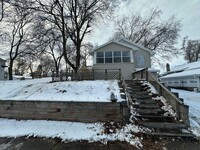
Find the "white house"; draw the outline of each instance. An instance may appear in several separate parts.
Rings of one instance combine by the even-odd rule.
[[[6,61],[0,58],[0,80],[3,80],[4,78],[4,70]]]
[[[190,63],[182,65],[175,67],[170,71],[166,72],[162,77],[159,78],[165,83],[166,86],[173,87],[178,87],[187,89],[192,90],[196,90],[200,91],[200,61],[198,61],[196,62]]]
[[[123,38],[120,38],[122,39],[108,41],[108,42],[95,48],[93,52],[93,69],[121,69],[122,75],[125,79],[132,79],[132,73],[139,69],[144,68],[151,68],[151,57],[154,53],[150,50],[142,46]]]

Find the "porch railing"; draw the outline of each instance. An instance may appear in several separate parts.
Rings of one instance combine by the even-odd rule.
[[[158,81],[158,79],[153,76],[148,70],[149,69],[144,69],[133,73],[133,78],[142,79],[144,79],[151,83],[155,88],[158,91],[159,95],[163,96],[169,103],[172,107],[176,114],[177,119],[182,120],[186,125],[190,126],[189,117],[189,106],[184,104],[184,103],[162,84]]]

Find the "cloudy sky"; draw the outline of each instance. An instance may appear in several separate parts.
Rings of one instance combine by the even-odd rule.
[[[178,40],[179,45],[181,44],[183,37],[188,36],[192,39],[200,39],[200,0],[126,0],[120,4],[120,6],[117,12],[118,15],[130,15],[134,13],[139,13],[143,15],[144,15],[150,11],[151,9],[156,8],[162,10],[162,19],[167,19],[173,15],[175,15],[182,23],[182,29],[180,33],[180,37]],[[92,40],[93,42],[98,44],[99,45],[109,40],[109,39],[112,35],[114,30],[113,24],[111,22],[107,24],[101,24],[98,29],[94,30],[93,34],[92,35]],[[185,63],[185,61],[182,56],[177,57],[179,58],[176,57],[172,58],[172,59],[169,63],[173,66],[179,65]]]

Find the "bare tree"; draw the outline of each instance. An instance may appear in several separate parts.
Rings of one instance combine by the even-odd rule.
[[[0,0],[0,21],[2,21],[4,17],[4,0]]]
[[[85,44],[82,46],[81,56],[83,61],[83,65],[87,66],[85,65],[87,65],[87,61],[89,58],[90,55],[91,57],[91,53],[94,47],[95,46],[91,43],[89,42]]]
[[[186,59],[189,63],[197,61],[200,59],[200,40],[192,40],[187,37],[184,37],[182,45],[182,49],[185,56],[185,61]]]
[[[34,32],[38,38],[38,43],[37,45],[40,50],[40,53],[48,54],[53,57],[52,58],[54,62],[55,67],[54,68],[56,72],[56,75],[58,75],[60,66],[60,63],[63,56],[62,45],[61,40],[61,36],[62,35],[58,34],[58,30],[55,25],[50,24],[49,23],[47,28],[45,28],[45,22],[43,22],[44,21],[40,19],[39,21],[40,21],[38,25],[35,26],[34,31],[36,30],[38,31]],[[41,24],[42,21],[43,23]]]
[[[52,71],[53,67],[54,69],[54,62],[51,56],[47,55],[48,54],[45,54],[41,55],[40,59],[40,63],[42,70],[42,75],[43,77],[47,77],[49,72]]]
[[[18,56],[25,52],[25,44],[30,41],[30,33],[29,35],[30,30],[29,26],[31,23],[32,19],[31,15],[32,16],[31,12],[24,8],[28,5],[27,4],[26,1],[20,0],[22,1],[13,2],[10,6],[8,10],[6,10],[7,16],[5,19],[5,21],[10,28],[9,27],[10,33],[8,30],[7,32],[5,31],[9,39],[9,43],[10,47],[9,52],[9,70],[8,68],[9,74],[9,80],[11,80],[14,78],[12,77],[13,71],[13,66],[14,62]]]
[[[157,56],[160,56],[168,59],[170,56],[170,54],[176,54],[179,52],[178,51],[175,47],[176,42],[179,35],[179,32],[181,28],[181,24],[179,20],[178,20],[173,16],[167,20],[163,21],[160,18],[161,14],[161,10],[152,10],[148,17],[142,17],[139,15],[133,15],[130,17],[124,17],[121,19],[116,21],[116,31],[114,35],[115,38],[118,38],[123,37],[128,39],[133,42],[138,43],[146,47],[155,52],[156,52]]]
[[[49,0],[48,2],[43,0],[35,0],[36,4],[38,4],[37,10],[38,10],[44,13],[44,15],[48,21],[56,25],[59,30],[61,37],[63,56],[67,64],[69,64],[71,68],[72,67],[75,72],[77,72],[80,66],[81,58],[81,47],[84,40],[87,34],[91,31],[94,21],[100,18],[109,14],[108,11],[113,10],[111,9],[113,6],[113,2],[109,0]],[[69,56],[67,47],[68,43],[73,44],[75,48],[75,63]]]
[[[17,57],[14,64],[14,74],[17,75],[23,75],[25,73],[26,67],[26,60],[21,56],[22,57]]]

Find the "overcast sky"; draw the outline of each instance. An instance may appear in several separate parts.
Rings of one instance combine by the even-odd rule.
[[[126,0],[120,4],[120,6],[117,12],[118,15],[130,15],[134,13],[139,13],[143,15],[144,15],[151,10],[151,9],[156,8],[160,9],[163,13],[161,17],[163,18],[161,19],[167,19],[173,15],[174,15],[179,19],[181,20],[182,24],[182,29],[180,33],[180,37],[178,40],[179,45],[182,41],[183,37],[188,36],[192,39],[200,39],[200,0]],[[98,29],[95,29],[92,35],[92,40],[93,42],[98,44],[99,45],[109,40],[109,39],[112,35],[114,30],[113,24],[111,22],[105,25],[103,24],[102,23]],[[185,60],[181,56],[178,58],[174,57],[169,63],[173,66],[179,65],[185,63]]]

